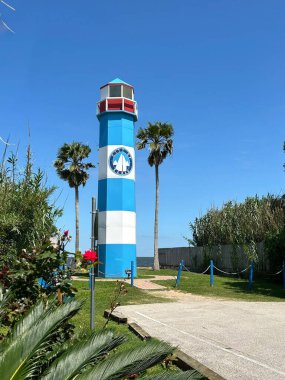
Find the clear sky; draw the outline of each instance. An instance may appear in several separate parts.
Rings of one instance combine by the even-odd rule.
[[[0,4],[2,16],[16,34],[0,29],[0,136],[7,137],[15,144],[20,143],[20,152],[25,153],[29,122],[34,163],[47,171],[49,183],[58,185],[59,205],[64,205],[65,214],[58,225],[74,233],[74,195],[67,185],[56,177],[52,163],[61,144],[75,140],[90,144],[93,150],[91,159],[97,163],[98,135],[98,122],[96,118],[96,103],[99,99],[99,87],[117,77],[135,86],[135,95],[139,105],[139,119],[137,128],[158,120],[172,123],[175,129],[174,154],[161,165],[159,247],[185,246],[183,235],[188,234],[188,223],[212,205],[220,206],[225,201],[232,199],[241,201],[248,195],[285,192],[283,164],[285,157],[282,147],[285,136],[285,0],[121,0],[98,1],[42,0],[8,0],[17,10],[15,14]],[[151,256],[153,252],[154,186],[154,170],[147,166],[146,153],[139,151],[137,155],[137,236],[139,256]],[[91,196],[97,194],[97,169],[94,169],[88,184],[80,193],[81,250],[89,249]]]

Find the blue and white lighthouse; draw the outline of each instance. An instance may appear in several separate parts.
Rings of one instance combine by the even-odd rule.
[[[134,99],[134,88],[120,79],[116,79],[101,87],[101,97],[97,107],[97,114],[100,124],[99,153],[98,210],[99,208],[98,235],[99,257],[100,263],[99,267],[100,275],[106,277],[126,277],[125,270],[130,269],[132,260],[136,264],[136,221],[135,198],[135,145],[134,124],[138,116],[136,103]]]

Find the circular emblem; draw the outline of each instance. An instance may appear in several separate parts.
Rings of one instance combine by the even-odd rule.
[[[116,149],[110,154],[109,160],[109,164],[111,169],[115,174],[123,176],[128,175],[131,171],[133,167],[133,159],[130,153],[126,148],[120,147]]]

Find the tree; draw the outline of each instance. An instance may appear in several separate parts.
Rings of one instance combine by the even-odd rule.
[[[54,161],[54,166],[59,177],[65,181],[67,181],[70,187],[75,189],[75,206],[76,228],[75,253],[79,251],[79,188],[82,184],[84,187],[89,177],[88,170],[95,167],[92,163],[88,162],[88,163],[82,162],[87,158],[88,158],[91,151],[90,147],[79,142],[74,142],[70,144],[65,143],[62,147],[59,148],[57,158],[55,162]]]
[[[155,198],[155,211],[154,234],[154,270],[159,270],[158,243],[158,220],[159,198],[159,167],[168,155],[171,155],[173,150],[173,141],[172,137],[174,133],[172,125],[168,123],[157,122],[153,124],[149,122],[148,127],[144,129],[140,128],[137,134],[137,149],[141,150],[148,146],[149,151],[148,162],[151,167],[154,166],[155,168],[156,197]]]

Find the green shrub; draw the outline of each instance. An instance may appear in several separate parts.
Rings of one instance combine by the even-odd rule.
[[[229,244],[233,246],[233,257],[238,247],[242,247],[250,260],[256,260],[257,256],[256,243],[264,241],[267,235],[272,231],[276,231],[279,233],[284,230],[284,213],[283,198],[277,197],[272,195],[268,195],[260,198],[258,196],[246,198],[244,202],[240,203],[230,201],[224,204],[220,209],[213,207],[209,209],[205,215],[195,219],[194,223],[190,223],[190,229],[193,235],[193,239],[187,239],[190,244],[197,246],[211,247]]]
[[[56,280],[51,278],[57,269],[57,288],[69,289],[67,274],[62,271],[58,270],[59,266],[63,264],[65,259],[62,248],[63,241],[55,248],[51,245],[50,238],[58,232],[55,223],[61,212],[54,204],[51,198],[56,188],[47,186],[44,174],[40,169],[34,172],[31,162],[31,152],[28,146],[24,172],[20,173],[17,168],[17,157],[13,154],[7,159],[5,149],[0,166],[0,285],[4,292],[8,290],[13,296],[6,308],[6,312],[0,316],[2,323],[2,329],[0,333],[0,339],[15,322],[36,300],[43,293],[48,294],[48,292],[55,291],[55,287],[51,286],[42,290],[37,281],[39,277],[43,276],[47,282],[51,283]]]
[[[272,231],[267,234],[265,241],[265,249],[269,262],[271,273],[279,271],[282,268],[283,260],[285,260],[285,230],[280,230],[282,231]]]

